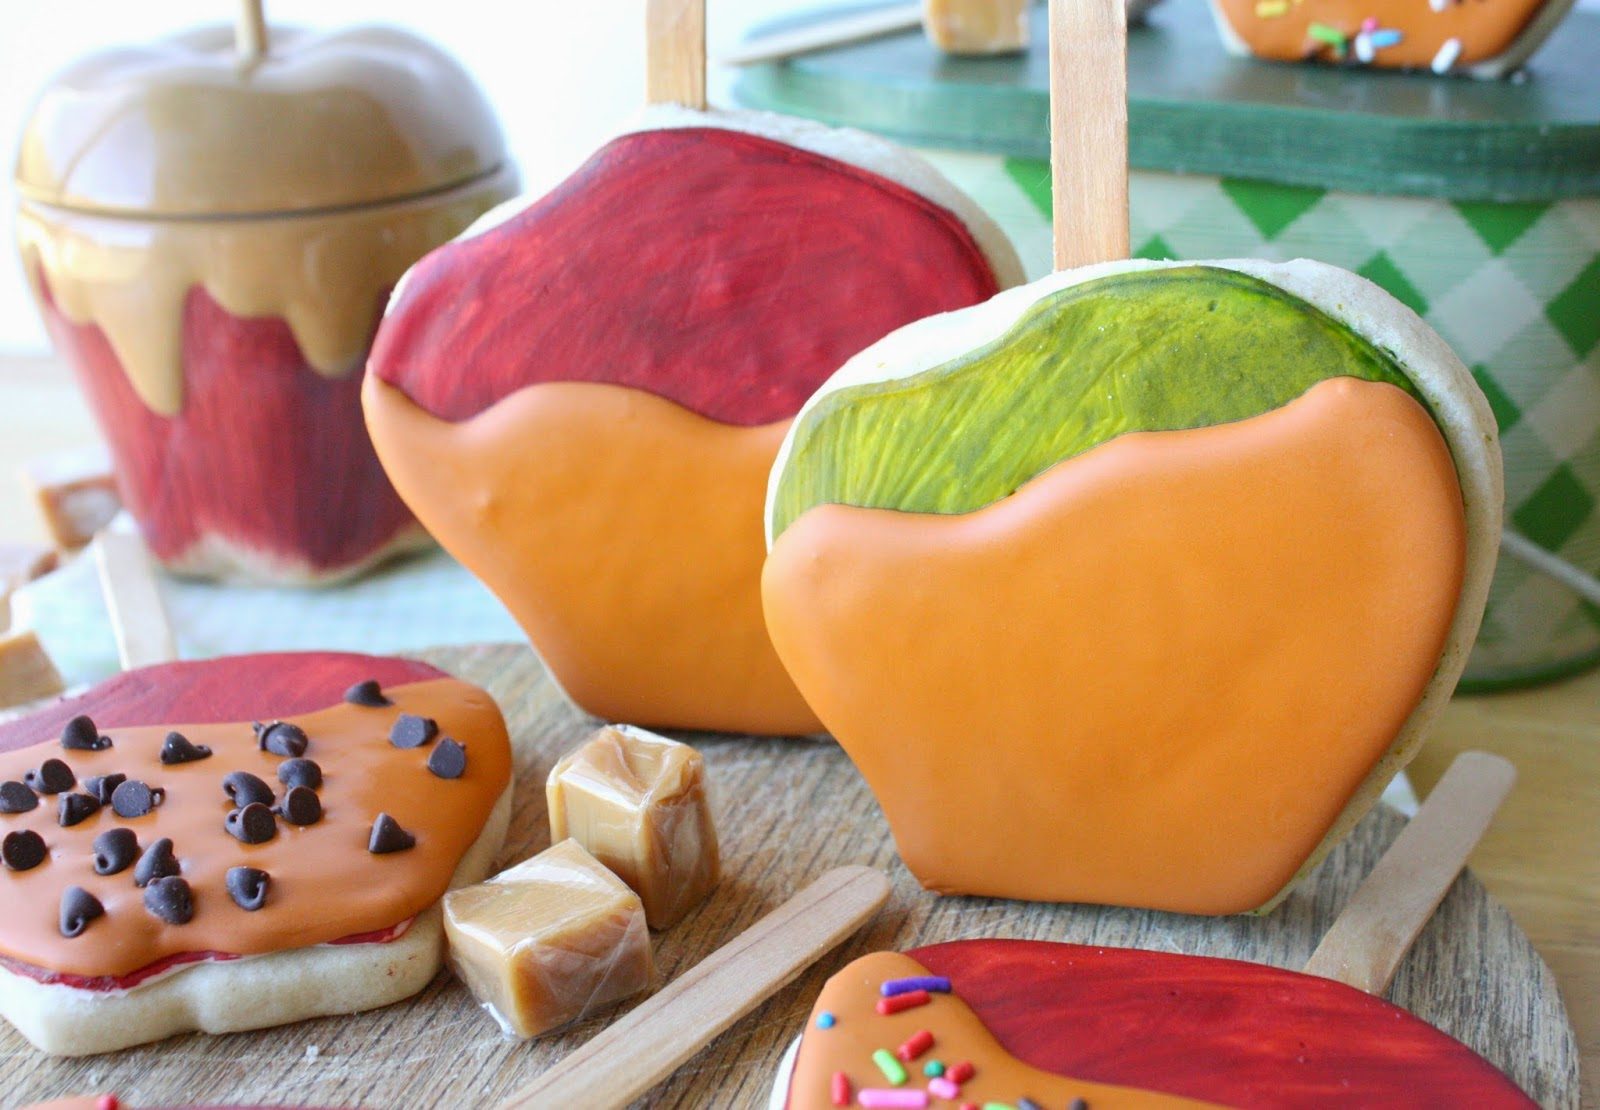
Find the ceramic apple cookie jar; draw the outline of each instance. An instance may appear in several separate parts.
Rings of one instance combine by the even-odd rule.
[[[584,709],[600,717],[649,725],[766,734],[807,733],[819,726],[770,646],[760,608],[761,514],[767,472],[791,419],[810,392],[846,358],[898,326],[925,315],[976,303],[1022,278],[1014,251],[988,218],[928,164],[880,139],[773,115],[705,110],[703,41],[662,31],[651,44],[656,105],[550,193],[505,206],[409,272],[384,315],[369,365],[363,404],[374,444],[398,490],[430,531],[503,600],[563,688]],[[689,79],[685,89],[658,85],[668,69]],[[694,27],[687,14],[657,27]]]
[[[1500,529],[1502,488],[1495,422],[1467,369],[1411,311],[1362,278],[1319,262],[1121,262],[1068,269],[977,306],[906,326],[850,360],[804,407],[772,471],[763,593],[772,640],[801,690],[875,790],[906,863],[925,886],[941,892],[1116,904],[1212,915],[1268,907],[1348,830],[1411,756],[1453,688],[1480,620]]]
[[[16,168],[21,256],[55,347],[76,373],[111,448],[122,494],[158,559],[177,572],[275,582],[335,580],[427,539],[387,481],[366,435],[359,409],[359,374],[383,300],[406,267],[516,189],[497,123],[477,87],[453,59],[405,31],[372,28],[323,33],[275,26],[262,44],[219,26],[84,58],[44,89],[26,127]]]

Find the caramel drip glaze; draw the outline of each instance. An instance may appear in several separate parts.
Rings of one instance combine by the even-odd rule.
[[[514,192],[514,173],[503,168],[463,185],[412,199],[302,214],[243,218],[131,218],[74,211],[25,200],[18,213],[18,235],[24,268],[41,304],[46,286],[59,310],[74,323],[102,328],[139,397],[152,411],[168,417],[180,413],[184,398],[183,341],[184,302],[197,284],[233,316],[285,319],[309,365],[320,374],[337,378],[361,368],[385,296],[411,264],[434,247],[454,237],[485,210]]]
[[[825,1110],[834,1106],[831,1095],[832,1076],[840,1071],[849,1078],[853,1098],[863,1089],[893,1087],[872,1060],[875,1050],[893,1052],[923,1029],[933,1034],[932,1046],[904,1066],[908,1076],[901,1089],[928,1089],[923,1065],[936,1058],[949,1068],[964,1060],[973,1064],[973,1076],[961,1084],[957,1102],[983,1106],[995,1102],[1012,1108],[1024,1097],[1046,1107],[1065,1107],[1082,1098],[1092,1110],[1204,1107],[1214,1104],[1147,1090],[1078,1080],[1037,1069],[1015,1058],[1003,1048],[968,1005],[954,994],[932,993],[927,1004],[885,1016],[876,1012],[881,985],[889,980],[927,976],[931,973],[915,960],[900,953],[876,952],[854,961],[825,984],[806,1028],[795,1063],[787,1105],[793,1110]],[[834,1025],[820,1029],[816,1019],[824,1013],[833,1015]],[[957,1104],[930,1096],[929,1106],[951,1106]]]
[[[121,978],[174,955],[201,953],[251,955],[309,946],[396,926],[437,902],[511,779],[511,750],[501,713],[486,691],[448,677],[385,689],[394,705],[375,709],[346,703],[289,719],[304,729],[311,741],[305,756],[321,765],[323,819],[310,827],[295,827],[279,819],[277,837],[260,845],[243,844],[223,828],[232,805],[221,784],[231,771],[249,771],[269,783],[281,800],[286,790],[275,777],[282,758],[259,750],[250,722],[108,729],[115,746],[101,752],[65,751],[56,739],[0,755],[0,779],[21,781],[26,771],[53,757],[67,763],[79,779],[118,772],[167,791],[164,803],[144,817],[122,820],[107,807],[74,828],[59,827],[53,795],[25,815],[0,815],[0,835],[27,828],[39,832],[50,851],[45,864],[26,872],[0,871],[0,955],[60,975]],[[119,825],[136,831],[141,849],[168,836],[194,895],[195,915],[187,925],[167,925],[146,910],[132,870],[101,877],[92,866],[94,837]],[[467,768],[459,780],[440,779],[425,768],[433,745],[400,750],[387,737],[401,712],[429,717],[467,749]],[[59,931],[58,912],[63,891],[78,885],[100,899],[107,913],[70,940]],[[249,913],[232,902],[224,876],[234,866],[258,867],[272,876],[265,907]],[[412,849],[379,856],[367,852],[370,829],[379,812],[387,813],[417,839]],[[171,729],[215,752],[208,760],[162,766],[157,755]]]

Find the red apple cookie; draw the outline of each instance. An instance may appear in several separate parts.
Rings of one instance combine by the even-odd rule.
[[[1197,1106],[1319,1108],[1334,1104],[1368,1107],[1436,1107],[1529,1108],[1536,1105],[1492,1065],[1458,1042],[1385,1001],[1334,981],[1242,961],[1037,941],[977,940],[934,945],[905,954],[879,952],[860,958],[829,979],[774,1088],[773,1110],[827,1110],[839,1106],[1087,1106],[1096,1110]],[[882,1101],[874,1092],[898,1092],[900,1101]]]
[[[760,609],[761,509],[768,470],[790,419],[813,389],[844,360],[894,328],[931,313],[974,303],[1021,278],[1016,258],[996,228],[929,166],[877,139],[773,116],[656,109],[645,127],[614,139],[550,194],[504,211],[414,267],[397,291],[378,333],[364,397],[369,428],[387,472],[422,522],[505,602],[563,687],[582,708],[602,717],[655,725],[773,734],[813,732],[818,724],[768,643]]]

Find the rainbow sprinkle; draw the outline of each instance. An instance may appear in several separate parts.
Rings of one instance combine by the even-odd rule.
[[[887,980],[880,985],[880,995],[886,998],[915,992],[936,993],[952,993],[952,983],[947,977],[937,976],[921,976]]]
[[[903,1086],[907,1081],[908,1076],[905,1069],[892,1053],[885,1049],[877,1049],[872,1055],[872,1060],[884,1077],[887,1082],[896,1087]]]
[[[1288,12],[1289,6],[1287,0],[1258,0],[1255,6],[1255,14],[1260,18],[1279,18]]]
[[[873,1110],[878,1107],[887,1110],[919,1110],[928,1106],[928,1094],[920,1090],[894,1090],[865,1088],[856,1093],[860,1106]]]
[[[818,1015],[816,1023],[819,1029],[830,1029],[836,1024],[837,1020],[834,1014],[830,1012],[824,1012]]]

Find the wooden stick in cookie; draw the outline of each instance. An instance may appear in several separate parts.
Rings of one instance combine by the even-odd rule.
[[[819,725],[771,648],[760,609],[761,511],[768,471],[789,421],[819,382],[862,347],[920,316],[976,303],[1023,278],[1016,254],[992,220],[925,161],[879,138],[776,115],[705,107],[704,0],[652,0],[647,6],[650,103],[643,116],[548,194],[505,206],[415,267],[398,286],[380,325],[362,396],[367,423],[386,472],[429,530],[506,603],[561,686],[584,709],[607,720],[761,734],[810,733]]]
[[[980,1105],[1126,1107],[1388,1105],[1428,1104],[1520,1108],[1534,1105],[1502,1073],[1460,1043],[1366,991],[1380,991],[1483,832],[1515,776],[1507,762],[1483,753],[1467,753],[1458,759],[1331,928],[1304,975],[1235,960],[1045,942],[976,939],[936,945],[906,954],[880,952],[855,961],[829,980],[774,1086],[772,1110],[820,1110],[825,1107]]]

